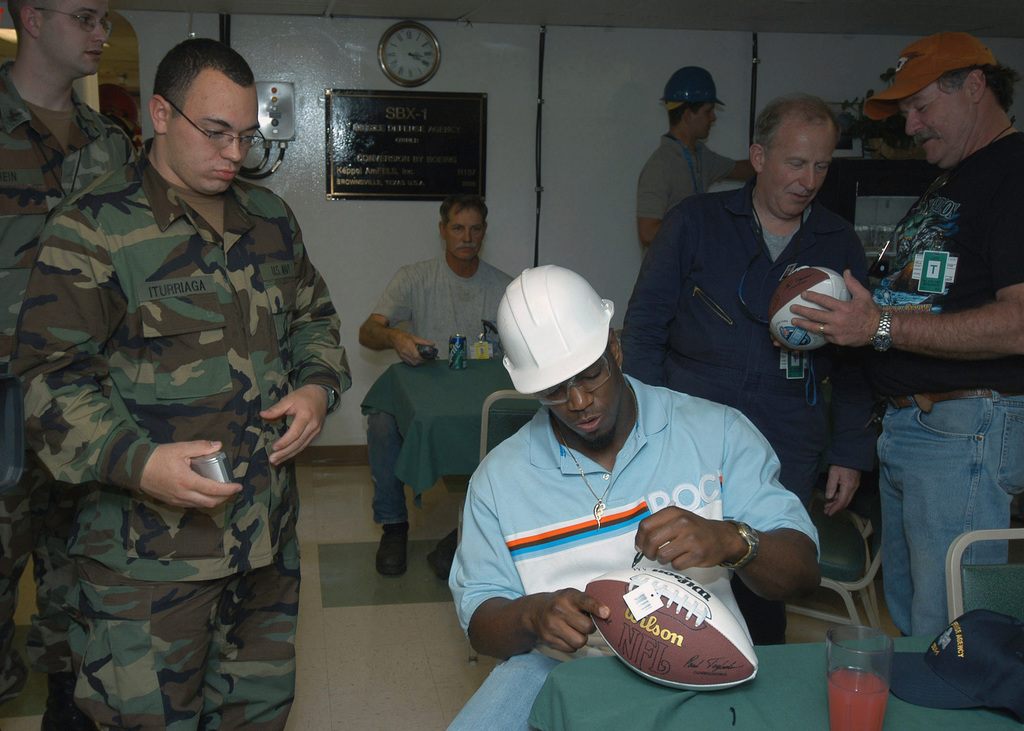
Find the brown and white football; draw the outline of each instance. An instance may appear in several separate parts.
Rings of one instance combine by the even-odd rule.
[[[609,620],[594,619],[597,628],[619,658],[637,673],[651,680],[668,686],[692,690],[716,690],[740,684],[755,677],[758,666],[757,657],[742,624],[725,604],[697,582],[674,571],[650,567],[610,571],[587,584],[586,592],[611,609]],[[656,592],[660,597],[660,607],[638,621],[627,605],[625,595],[639,587]]]
[[[800,305],[811,309],[824,310],[825,308],[802,298],[802,294],[807,291],[818,292],[843,301],[850,301],[851,297],[842,275],[826,267],[805,267],[798,268],[781,280],[770,301],[769,308],[770,330],[774,337],[787,348],[794,350],[812,350],[822,347],[827,342],[824,336],[816,330],[808,331],[793,324],[792,319],[797,316],[790,309],[793,304]]]

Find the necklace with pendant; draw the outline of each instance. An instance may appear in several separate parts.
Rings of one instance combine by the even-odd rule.
[[[601,519],[606,509],[605,497],[607,497],[612,485],[610,482],[603,495],[599,497],[593,489],[573,452],[568,446],[556,417],[555,426],[558,431],[560,439],[559,440],[569,454],[589,490],[597,502],[594,506],[593,513],[597,526],[599,531],[601,527]]]
[[[570,455],[585,484],[597,502],[594,504],[593,513],[597,525],[597,529],[600,530],[602,517],[606,509],[605,499],[610,491],[612,484],[610,481],[604,493],[599,497],[590,484],[580,464],[568,444],[557,417],[553,417],[553,422],[558,433],[558,440]],[[631,389],[628,389],[635,403],[636,398]]]

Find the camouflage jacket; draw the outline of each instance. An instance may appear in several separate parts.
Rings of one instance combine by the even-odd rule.
[[[271,444],[287,430],[283,422],[266,422],[258,415],[296,387],[318,383],[342,391],[350,385],[344,350],[339,343],[339,320],[324,282],[307,257],[298,225],[286,203],[265,189],[236,180],[226,194],[223,238],[174,193],[143,153],[139,161],[104,179],[56,211],[44,229],[21,315],[12,369],[24,379],[29,442],[57,479],[74,483],[97,481],[80,506],[70,550],[135,579],[165,581],[215,578],[268,564],[294,536],[297,501],[292,467],[273,467],[268,459]],[[235,479],[244,489],[236,498],[211,510],[175,508],[139,491],[142,468],[157,445],[200,439],[222,441]]]
[[[9,63],[0,68],[0,374],[5,371],[16,323],[35,253],[36,238],[50,212],[69,194],[83,188],[101,176],[125,165],[134,154],[130,141],[116,124],[94,111],[73,95],[74,117],[67,156],[50,133],[31,113],[9,79]]]

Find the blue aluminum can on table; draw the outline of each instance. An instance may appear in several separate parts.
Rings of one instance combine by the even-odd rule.
[[[448,364],[450,369],[465,369],[467,366],[467,339],[465,335],[456,334],[449,337],[449,347]]]

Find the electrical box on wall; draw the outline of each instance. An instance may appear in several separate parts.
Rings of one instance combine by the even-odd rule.
[[[258,97],[258,119],[261,133],[268,141],[289,141],[294,139],[295,131],[294,84],[290,82],[278,82],[256,82],[256,89]]]

